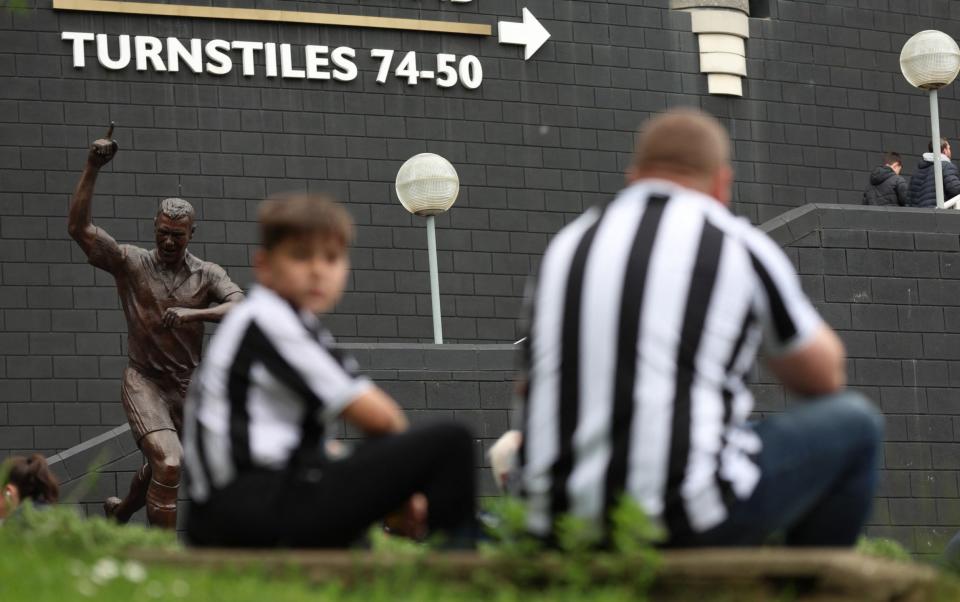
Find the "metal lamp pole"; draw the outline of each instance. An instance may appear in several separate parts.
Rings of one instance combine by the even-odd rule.
[[[899,59],[902,74],[912,86],[928,91],[930,104],[931,126],[931,134],[937,208],[944,208],[945,203],[941,159],[941,140],[939,124],[938,89],[951,84],[960,72],[960,48],[953,38],[942,32],[934,30],[926,30],[914,34],[902,47]]]
[[[429,269],[433,326],[434,344],[443,344],[441,312],[439,289],[438,267],[435,222],[435,216],[431,215],[426,217],[429,264]]]
[[[939,127],[938,92],[936,88],[932,88],[929,92],[932,136],[932,146],[934,158],[935,185],[936,191],[936,203],[938,208],[944,208],[944,192],[941,159],[941,139]]]
[[[434,344],[442,344],[443,340],[439,285],[435,216],[448,210],[456,201],[459,191],[459,178],[455,168],[447,159],[433,153],[420,153],[407,160],[401,167],[397,174],[395,188],[401,204],[412,214],[426,218],[431,302]]]

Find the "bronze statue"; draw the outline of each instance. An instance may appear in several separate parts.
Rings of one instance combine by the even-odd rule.
[[[242,291],[218,265],[200,260],[186,250],[195,229],[193,206],[180,198],[168,198],[162,201],[155,219],[156,249],[148,250],[131,245],[121,245],[91,221],[91,203],[98,172],[118,151],[111,124],[105,138],[96,140],[90,147],[86,165],[70,202],[68,227],[70,235],[82,248],[91,264],[114,275],[128,327],[128,365],[123,374],[121,398],[132,431],[147,462],[136,474],[126,499],[111,497],[103,503],[106,515],[124,523],[145,504],[150,524],[175,529],[182,449],[179,437],[185,393],[191,376],[201,357],[205,321],[218,322],[235,303],[243,298]]]

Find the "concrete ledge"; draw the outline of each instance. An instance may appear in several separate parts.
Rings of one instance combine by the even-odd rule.
[[[760,225],[760,229],[769,235],[782,246],[788,245],[817,230],[824,229],[859,229],[883,231],[941,233],[960,234],[960,211],[955,210],[903,207],[881,207],[857,205],[827,204],[808,204],[788,211]]]
[[[729,34],[744,38],[749,38],[749,21],[747,15],[741,11],[720,9],[704,9],[696,8],[690,10],[692,29],[693,33],[724,34]]]
[[[802,600],[911,601],[920,602],[928,599],[936,582],[937,572],[931,567],[864,556],[848,550],[818,549],[757,548],[753,549],[709,549],[664,551],[656,571],[655,599],[705,599],[701,594],[732,593],[747,590],[760,595],[750,600],[774,600],[800,583],[803,588]],[[412,561],[383,554],[341,550],[238,550],[193,549],[179,552],[135,551],[129,556],[150,564],[218,570],[254,567],[272,574],[287,574],[283,569],[295,568],[310,581],[320,583],[335,580],[354,583],[382,574],[383,570]],[[434,577],[461,582],[483,571],[502,571],[509,577],[511,569],[494,559],[470,552],[430,553],[415,561]],[[564,570],[561,559],[554,553],[542,553],[536,561],[545,576]],[[598,584],[615,577],[604,568],[603,555],[598,553],[586,568]]]
[[[746,75],[746,61],[744,56],[736,54],[724,52],[708,52],[701,50],[700,57],[700,71],[703,73],[736,75],[741,77]]]
[[[715,95],[734,96],[739,97],[743,95],[742,79],[738,76],[720,73],[711,73],[707,74],[708,92]]]
[[[395,394],[407,410],[418,416],[431,410],[443,415],[459,409],[464,420],[474,419],[478,439],[494,438],[500,434],[487,432],[492,428],[499,428],[499,421],[488,427],[479,414],[483,412],[506,413],[512,406],[510,400],[513,374],[517,368],[519,344],[451,344],[445,345],[392,343],[346,343],[337,346],[356,357],[362,370]],[[93,473],[132,472],[140,466],[140,457],[124,461],[138,450],[126,423],[47,458],[51,468],[63,485],[71,485]],[[448,399],[450,407],[438,408],[431,406],[431,401]],[[416,387],[417,381],[437,381],[433,388]],[[83,501],[96,500],[97,492],[83,493]],[[108,479],[96,486],[109,488]],[[414,383],[414,389],[405,388],[405,383]],[[416,399],[402,399],[411,395]]]
[[[48,458],[48,463],[62,483],[76,479],[85,475],[93,469],[105,466],[137,450],[135,443],[129,433],[129,424],[123,424]]]
[[[670,0],[670,9],[681,10],[695,8],[721,8],[738,10],[749,15],[749,0]]]
[[[698,37],[699,48],[701,55],[705,53],[724,53],[733,54],[741,57],[745,57],[745,43],[743,39],[737,36],[726,34],[700,34]]]

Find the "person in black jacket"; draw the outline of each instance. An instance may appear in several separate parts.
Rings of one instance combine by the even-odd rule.
[[[863,205],[892,206],[906,206],[908,202],[908,186],[905,179],[899,175],[902,169],[902,163],[900,155],[895,152],[889,152],[884,155],[884,164],[874,169],[870,177],[870,182],[863,195]]]
[[[932,143],[928,143],[928,148],[930,152],[924,153],[915,173],[911,178],[909,190],[909,205],[916,207],[936,207],[936,199],[935,176],[933,163],[934,157],[932,150]],[[958,176],[958,169],[951,161],[952,152],[949,142],[943,137],[941,143],[941,161],[944,196],[945,201],[960,194],[960,176]]]

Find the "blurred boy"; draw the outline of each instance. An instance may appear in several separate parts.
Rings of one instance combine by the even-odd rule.
[[[470,433],[460,425],[443,423],[407,430],[407,420],[393,399],[356,372],[356,363],[332,347],[333,337],[323,328],[317,316],[332,309],[342,295],[349,272],[348,249],[354,230],[346,210],[326,197],[300,194],[267,200],[260,207],[261,246],[253,260],[259,286],[226,318],[213,338],[189,393],[185,446],[192,504],[186,531],[192,543],[205,546],[245,546],[344,547],[359,537],[371,524],[404,505],[411,531],[424,521],[429,532],[441,532],[455,543],[468,543],[473,531],[474,490]],[[345,459],[333,460],[325,452],[325,440],[340,416],[372,438]]]

